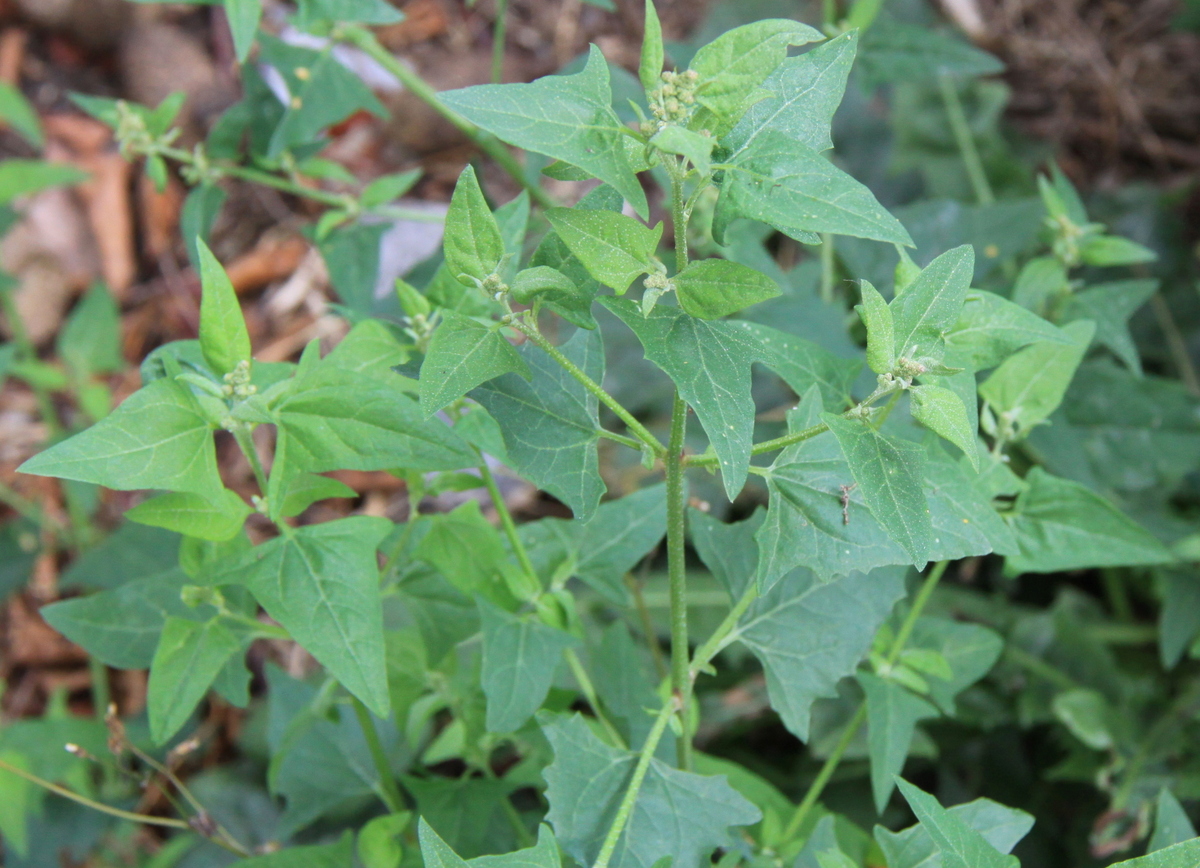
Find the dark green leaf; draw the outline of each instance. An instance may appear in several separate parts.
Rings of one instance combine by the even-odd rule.
[[[943,35],[924,26],[902,24],[881,18],[863,36],[860,54],[860,66],[870,87],[902,81],[928,81],[945,74],[961,77],[976,77],[1002,72],[1004,65],[993,56],[974,47],[961,39]]]
[[[619,191],[644,218],[649,213],[645,195],[627,159],[622,141],[626,129],[611,108],[612,97],[607,63],[598,49],[592,46],[584,69],[575,75],[543,77],[529,84],[483,85],[439,94],[441,101],[459,114],[506,142],[578,166]]]
[[[319,239],[317,245],[329,271],[330,283],[343,303],[356,313],[370,314],[375,307],[375,294],[378,277],[381,240],[390,227],[388,223],[352,223],[335,229]]]
[[[896,776],[903,770],[917,722],[938,715],[938,710],[926,700],[912,693],[895,681],[882,678],[866,672],[859,672],[857,678],[866,696],[871,783],[876,813],[883,814],[895,785]]]
[[[778,296],[780,292],[775,282],[755,269],[720,259],[707,259],[693,262],[672,278],[680,305],[687,314],[705,319],[717,319],[739,311],[756,303]]]
[[[468,597],[482,596],[498,604],[508,606],[512,600],[504,585],[501,571],[508,560],[508,555],[499,533],[483,516],[477,501],[470,500],[449,512],[429,518],[430,528],[421,539],[414,552],[414,557],[431,564],[452,584]]]
[[[202,623],[192,620],[168,617],[164,623],[160,639],[151,664],[148,688],[148,709],[152,738],[160,745],[169,740],[186,722],[228,661],[242,649],[242,642],[217,618]]]
[[[1095,341],[1107,347],[1131,370],[1140,375],[1142,370],[1140,357],[1132,336],[1129,331],[1128,319],[1154,295],[1158,288],[1158,280],[1130,280],[1096,285],[1082,292],[1072,296],[1062,315],[1063,321],[1090,320],[1096,324]]]
[[[1064,344],[1070,341],[1056,326],[1026,309],[991,292],[972,290],[968,293],[959,320],[946,335],[948,363],[954,366],[965,366],[979,372],[994,367],[1019,349],[1032,343],[1047,342]]]
[[[528,363],[494,326],[488,326],[463,315],[447,311],[442,322],[435,331],[421,368],[419,390],[422,413],[428,418],[481,384],[510,372],[529,381],[532,376]]]
[[[858,359],[840,358],[816,343],[755,322],[735,321],[731,325],[742,329],[754,336],[763,350],[763,363],[781,377],[797,395],[803,395],[813,384],[818,387],[823,402],[827,407],[840,408],[849,404],[852,386],[863,366]]]
[[[917,620],[908,647],[936,652],[949,664],[952,674],[948,680],[932,679],[929,683],[929,698],[947,715],[955,713],[954,698],[989,672],[1000,656],[1004,646],[1003,638],[992,630],[982,626],[938,617],[923,616]]]
[[[942,868],[1017,868],[1019,861],[1014,857],[1005,855],[978,831],[959,816],[943,808],[936,799],[904,780],[897,778],[897,783],[923,828],[932,840],[941,855]]]
[[[610,863],[615,868],[650,868],[666,856],[682,866],[700,864],[717,847],[727,843],[730,828],[758,822],[762,814],[727,784],[723,777],[704,777],[674,769],[657,759],[652,759],[638,797]],[[553,825],[561,847],[581,864],[593,864],[637,763],[637,753],[615,749],[600,741],[578,715],[554,718],[542,728],[554,751],[555,761],[544,772],[550,809],[546,819]]]
[[[1154,831],[1147,846],[1147,852],[1152,853],[1197,837],[1196,830],[1176,797],[1168,789],[1164,788],[1158,794],[1155,807]]]
[[[518,350],[533,372],[529,383],[510,373],[487,383],[472,394],[499,424],[513,469],[567,504],[578,519],[590,519],[606,487],[599,473],[597,449],[599,424],[597,399],[540,349],[527,345]],[[570,360],[596,382],[604,380],[604,361],[599,333],[581,330],[559,348]]]
[[[951,808],[946,812],[981,834],[986,841],[997,850],[1009,852],[1033,827],[1033,817],[1022,811],[1004,806],[985,797]],[[898,832],[892,832],[880,826],[875,827],[875,837],[886,856],[888,868],[941,868],[945,863],[937,846],[924,825],[918,824]]]
[[[471,864],[480,868],[560,868],[561,860],[558,844],[548,826],[540,825],[537,846],[502,855],[482,856],[467,861],[458,856],[423,818],[419,823],[419,841],[426,868],[465,868]]]
[[[569,634],[545,625],[532,616],[516,616],[480,599],[479,606],[483,632],[483,645],[481,683],[487,698],[487,727],[489,732],[508,733],[520,729],[541,706],[549,690],[565,650],[579,644],[577,639]]]
[[[977,441],[968,414],[975,411],[973,406],[969,411],[959,396],[948,388],[935,385],[915,385],[910,390],[912,415],[915,420],[961,449],[977,471],[979,464]]]
[[[896,356],[931,368],[941,361],[944,353],[944,335],[953,327],[960,317],[974,271],[974,249],[968,245],[962,245],[936,258],[889,306],[894,318]]]
[[[644,32],[639,65],[639,80],[644,90],[648,93],[659,85],[664,62],[664,50],[661,23],[653,0],[645,0]]]
[[[233,39],[236,57],[239,64],[245,62],[253,45],[263,11],[262,0],[222,0]]]
[[[1200,837],[1177,844],[1144,856],[1113,864],[1110,868],[1191,868],[1200,858]]]

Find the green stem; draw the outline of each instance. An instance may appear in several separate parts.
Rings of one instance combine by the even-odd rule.
[[[261,493],[265,497],[268,492],[268,480],[257,449],[253,441],[252,432],[248,429],[239,425],[232,431],[235,441],[250,465]]]
[[[666,450],[658,439],[652,434],[625,408],[621,404],[562,353],[532,325],[520,320],[514,320],[512,326],[524,335],[553,359],[602,403],[623,421],[630,431],[634,433],[639,441],[652,449],[655,455],[661,458],[666,454]]]
[[[938,79],[944,107],[958,148],[978,203],[983,206],[995,203],[995,196],[983,167],[981,158],[967,120],[954,80],[949,75],[941,74]]]
[[[1027,651],[1010,643],[1004,649],[1004,656],[1008,661],[1064,690],[1073,690],[1081,687],[1071,676]]]
[[[756,444],[751,448],[751,455],[757,455],[776,451],[811,439],[828,430],[828,426],[822,423],[809,428]],[[708,453],[698,456],[688,456],[687,465],[695,467],[707,467],[719,464],[719,459],[715,454]]]
[[[689,642],[685,552],[685,509],[686,503],[683,452],[688,407],[676,391],[673,404],[670,438],[666,460],[667,532],[668,573],[671,605],[670,611],[671,631],[671,686],[680,703],[683,731],[679,739],[679,755],[681,767],[686,770],[691,766],[691,742],[688,724],[690,685]]]
[[[835,278],[835,256],[834,235],[825,232],[821,237],[820,257],[821,267],[820,298],[827,304],[833,302]]]
[[[0,287],[0,310],[8,323],[17,352],[17,356],[22,362],[37,363],[37,351],[30,338],[23,319],[17,306],[11,287]],[[36,400],[43,422],[47,427],[50,441],[62,436],[64,430],[54,407],[51,391],[37,383],[26,381]]]
[[[736,628],[741,617],[758,597],[757,581],[752,577],[741,598],[733,606],[725,618],[705,643],[697,649],[693,656],[690,671],[690,677],[693,682],[702,669],[708,665],[717,654],[735,640],[737,635]]]
[[[36,503],[25,497],[5,483],[0,482],[0,502],[6,505],[26,519],[42,528],[46,528],[56,531],[66,530],[62,524],[41,510]]]
[[[624,738],[605,714],[595,687],[581,661],[573,649],[566,649],[565,656],[569,667],[582,692],[592,709],[594,714],[615,745],[623,749],[627,747]]]
[[[1127,623],[1135,622],[1135,616],[1127,588],[1120,574],[1112,569],[1106,569],[1101,572],[1101,577],[1105,595],[1114,616],[1119,621]]]
[[[668,671],[649,610],[642,584],[642,580],[630,573],[625,576],[627,586],[633,595],[636,609],[638,614],[645,640],[650,650],[657,677],[661,680],[667,676]],[[643,574],[648,568],[650,560],[648,556],[643,562]]]
[[[480,473],[498,515],[507,538],[520,565],[529,577],[540,581],[536,571],[525,547],[518,533],[517,527],[497,484],[493,473],[481,454],[479,467]],[[477,455],[480,450],[476,449]]]
[[[784,832],[783,840],[790,840],[798,833],[867,717],[867,707],[865,701],[861,703],[792,816]],[[937,562],[926,576],[905,618],[892,643],[887,659],[889,666],[894,665],[902,654],[916,624],[936,587],[947,569],[949,561]]]
[[[624,796],[606,836],[599,854],[592,868],[607,868],[622,834],[628,822],[656,749],[669,723],[670,718],[677,709],[675,703],[669,701],[661,709],[649,734],[640,752],[638,761]]]
[[[372,32],[362,27],[348,26],[339,31],[343,39],[359,48],[399,80],[403,86],[459,130],[500,165],[510,176],[524,187],[538,204],[545,208],[553,207],[558,204],[537,184],[529,180],[520,164],[501,142],[446,106],[438,97],[437,92],[418,75],[409,69],[380,44]]]
[[[391,813],[398,813],[405,810],[406,806],[369,711],[359,699],[352,695],[351,702],[380,780],[380,789],[377,793]]]
[[[492,66],[491,71],[491,80],[493,84],[501,83],[503,76],[503,64],[505,53],[507,22],[507,12],[508,0],[496,0],[496,17],[494,25]]]
[[[608,431],[600,427],[596,432],[601,438],[610,440],[619,443],[637,451],[642,451],[642,442],[636,439],[628,437]]]

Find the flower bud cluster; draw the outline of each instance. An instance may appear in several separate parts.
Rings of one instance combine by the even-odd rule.
[[[662,84],[649,93],[649,103],[653,119],[645,121],[642,126],[643,135],[651,136],[669,124],[686,125],[695,109],[696,103],[695,95],[699,76],[695,70],[688,70],[681,73],[666,71],[661,74]]]
[[[225,396],[240,399],[245,399],[257,393],[257,387],[250,382],[250,363],[244,359],[238,363],[233,371],[225,374],[223,378],[224,384],[221,390]]]

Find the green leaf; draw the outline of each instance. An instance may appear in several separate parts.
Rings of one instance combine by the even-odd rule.
[[[664,60],[664,50],[661,23],[653,0],[645,0],[644,32],[639,65],[639,79],[644,91],[648,94],[660,84],[660,75],[663,70]]]
[[[452,276],[471,287],[477,286],[471,278],[481,281],[497,271],[505,252],[505,245],[498,225],[480,187],[473,167],[468,164],[461,174],[456,185],[446,217],[444,245],[446,262]]]
[[[18,468],[22,472],[94,483],[118,490],[133,490],[151,488],[192,493],[209,498],[219,498],[223,489],[217,469],[211,424],[187,389],[174,380],[162,379],[153,382],[131,395],[112,413],[88,429],[39,453]]]
[[[299,515],[312,504],[322,500],[336,498],[358,498],[358,492],[344,483],[329,477],[307,473],[301,473],[290,479],[279,512],[279,516],[285,518]]]
[[[1010,521],[1020,547],[1020,554],[1009,558],[1008,567],[1017,572],[1055,572],[1093,567],[1145,565],[1171,562],[1173,556],[1156,538],[1113,506],[1110,502],[1077,483],[1050,475],[1038,467],[1034,467],[1026,478],[1028,486],[1018,497]]]
[[[750,107],[740,121],[720,143],[735,154],[747,148],[767,130],[784,134],[817,152],[825,151],[833,146],[830,130],[834,113],[841,101],[858,43],[858,33],[848,32],[825,42],[799,56],[784,59],[762,85],[770,94]]]
[[[594,45],[590,50],[585,68],[575,75],[543,77],[527,84],[485,85],[441,93],[438,98],[450,108],[485,130],[513,145],[561,160],[583,169],[620,192],[642,218],[648,217],[648,204],[644,193],[628,161],[622,140],[626,134],[624,126],[613,110],[608,65],[600,51]]]
[[[198,269],[200,263],[197,240],[208,241],[212,228],[224,205],[228,195],[224,189],[214,183],[209,182],[198,185],[189,192],[181,209],[179,230],[187,247],[189,259],[194,267]]]
[[[716,140],[709,136],[672,124],[664,127],[650,139],[650,144],[664,152],[683,156],[691,162],[701,177],[708,177],[711,173],[711,157]]]
[[[912,693],[898,683],[866,672],[858,672],[857,679],[866,697],[871,784],[875,807],[878,815],[884,812],[894,788],[896,777],[903,769],[917,724],[921,720],[938,716],[938,709],[924,699]]]
[[[935,798],[902,779],[897,778],[896,782],[922,826],[934,843],[941,856],[942,868],[1017,868],[1019,861],[1014,857],[1005,855],[980,833],[959,816],[943,808]]]
[[[1165,786],[1159,793],[1156,801],[1155,812],[1154,829],[1147,846],[1147,852],[1152,853],[1197,837],[1197,832],[1178,800]]]
[[[223,375],[233,371],[239,363],[251,361],[251,343],[236,293],[225,271],[203,240],[197,239],[202,291],[199,332],[199,337],[205,360],[216,374]]]
[[[6,159],[0,162],[0,206],[7,205],[16,198],[54,187],[75,185],[89,179],[89,174],[69,165],[28,159]]]
[[[1164,669],[1174,668],[1200,632],[1200,580],[1188,570],[1170,570],[1162,572],[1163,598],[1159,616],[1159,635],[1158,640],[1160,656]],[[1185,559],[1195,560],[1194,556]]]
[[[422,176],[422,170],[414,169],[408,171],[384,175],[375,179],[364,187],[360,196],[360,202],[363,208],[371,209],[393,202],[409,191]]]
[[[770,278],[753,268],[721,259],[706,259],[693,262],[672,278],[680,307],[690,315],[706,319],[718,319],[781,294],[777,284]]]
[[[975,433],[968,417],[968,409],[956,393],[944,387],[933,385],[915,385],[910,390],[912,415],[915,420],[961,449],[976,470],[980,467]]]
[[[1097,267],[1134,265],[1153,261],[1158,258],[1156,252],[1127,238],[1105,235],[1088,237],[1080,246],[1080,255],[1086,265]]]
[[[426,868],[461,868],[472,865],[482,868],[561,868],[561,858],[558,844],[548,826],[540,825],[537,844],[533,847],[506,854],[481,856],[470,860],[465,860],[458,856],[423,818],[419,822],[418,833],[422,855]]]
[[[177,568],[166,572],[128,582],[114,589],[45,606],[39,612],[50,626],[109,666],[122,669],[149,669],[164,624],[169,617],[201,621],[213,616],[215,611],[206,605],[192,610],[181,601],[180,593],[189,578]]]
[[[1113,749],[1114,742],[1109,723],[1112,713],[1103,695],[1098,691],[1088,688],[1078,688],[1065,691],[1056,695],[1051,704],[1054,715],[1072,734],[1091,749],[1101,751]]]
[[[896,366],[896,349],[894,317],[891,309],[881,295],[870,282],[863,280],[859,282],[863,302],[855,307],[867,330],[868,339],[867,352],[867,362],[873,372],[886,373],[893,371]]]
[[[356,843],[356,853],[360,862],[367,868],[400,868],[404,853],[402,837],[412,819],[411,811],[378,816],[367,822],[358,832]]]
[[[234,492],[226,489],[214,500],[188,493],[172,492],[161,494],[139,504],[126,512],[125,517],[129,520],[210,541],[219,542],[231,539],[240,532],[246,519],[253,510]]]
[[[432,565],[456,588],[469,597],[482,596],[501,605],[509,605],[512,599],[505,587],[500,571],[508,560],[508,555],[498,531],[483,517],[478,501],[469,500],[450,512],[431,517],[428,522],[430,526],[414,551],[413,556]]]
[[[749,608],[732,634],[755,654],[763,664],[772,707],[779,713],[785,726],[801,740],[808,741],[811,705],[817,698],[835,696],[837,681],[852,674],[868,651],[875,633],[904,593],[904,569],[890,568],[823,581],[809,570],[797,569],[787,574]]]
[[[397,23],[404,20],[404,14],[384,0],[301,0],[297,26],[305,30],[312,25],[326,22],[333,23],[361,23],[381,25]]]
[[[579,644],[578,640],[569,634],[543,624],[531,615],[518,617],[480,599],[479,608],[483,633],[481,684],[487,697],[487,730],[494,733],[511,733],[522,727],[541,706],[550,688],[564,651]]]
[[[974,248],[964,244],[935,258],[890,306],[895,324],[896,356],[931,368],[941,361],[944,354],[944,335],[953,327],[960,317],[974,271]]]
[[[682,866],[700,864],[714,849],[727,843],[730,827],[750,825],[761,818],[760,812],[729,786],[723,777],[705,777],[673,769],[659,759],[651,759],[644,781],[610,864],[614,868],[650,868],[666,856]],[[637,753],[612,748],[598,739],[578,714],[554,717],[542,728],[554,751],[554,761],[543,773],[547,784],[546,797],[551,807],[545,819],[553,826],[561,848],[580,864],[593,864],[637,763]]]
[[[383,627],[376,548],[392,528],[391,523],[381,518],[357,516],[296,529],[292,534],[269,541],[255,548],[248,558],[221,579],[225,582],[237,581],[247,586],[270,616],[276,620],[339,681],[381,718],[388,717],[389,703],[385,673]]]
[[[528,363],[494,326],[490,327],[463,315],[446,310],[442,322],[435,331],[421,368],[419,391],[422,413],[428,418],[479,385],[511,372],[529,381],[532,376]]]
[[[1023,811],[1005,806],[984,797],[950,808],[946,813],[978,832],[996,851],[1009,852],[1033,827],[1033,817]],[[924,824],[918,824],[898,832],[892,832],[880,826],[875,827],[875,838],[886,856],[888,868],[941,868],[945,863],[938,847]]]
[[[822,33],[808,26],[789,19],[769,19],[733,28],[699,49],[692,58],[690,69],[700,74],[695,91],[695,100],[702,108],[693,119],[692,128],[709,130],[718,138],[733,127],[750,105],[761,96],[759,88],[785,59],[788,47],[822,40]]]
[[[1091,341],[1095,325],[1088,321],[1077,321],[1062,328],[1064,335],[1072,340],[1071,344],[1040,342],[1024,348],[1001,364],[979,388],[979,393],[997,413],[1005,415],[1019,435],[1028,432],[1032,427],[1045,420],[1058,407]]]
[[[546,211],[546,216],[558,236],[594,279],[614,289],[618,295],[624,294],[635,279],[643,274],[656,270],[657,262],[655,255],[663,229],[662,222],[652,228],[624,215],[606,210],[580,210],[557,208]]]
[[[726,523],[696,509],[689,509],[687,523],[688,532],[699,557],[727,591],[733,600],[740,599],[754,578],[759,556],[759,550],[754,535],[763,522],[764,514],[760,507],[746,520],[733,523]]]
[[[928,503],[922,490],[921,475],[924,451],[912,443],[887,437],[865,423],[826,413],[821,417],[833,432],[848,462],[855,481],[872,513],[888,533],[906,552],[915,566],[924,566],[933,543],[933,530]]]
[[[1190,868],[1195,865],[1200,857],[1200,838],[1193,838],[1192,840],[1180,843],[1155,852],[1148,855],[1113,864],[1110,868]]]
[[[380,374],[384,380],[389,380],[391,369],[406,361],[408,356],[407,348],[401,345],[386,325],[379,320],[364,320],[355,325],[324,359],[325,364],[356,373]]]
[[[1038,314],[1045,314],[1053,302],[1071,291],[1066,268],[1057,258],[1046,256],[1035,258],[1026,263],[1019,274],[1012,295],[1013,302]]]
[[[6,847],[11,847],[15,855],[23,858],[29,854],[29,817],[35,812],[40,794],[32,783],[21,777],[5,770],[0,770],[0,831]],[[21,753],[0,750],[0,760],[25,771],[30,771],[28,761]]]
[[[73,311],[56,339],[56,348],[59,355],[76,376],[85,377],[94,374],[121,372],[125,364],[121,348],[121,324],[119,308],[103,284],[95,284],[85,295]]]
[[[1096,325],[1095,341],[1109,348],[1130,370],[1140,375],[1142,370],[1139,352],[1129,330],[1128,319],[1154,295],[1158,288],[1158,280],[1130,280],[1097,285],[1072,296],[1062,314],[1063,321],[1092,320]]]
[[[972,290],[967,294],[961,315],[952,329],[946,334],[947,358],[951,365],[968,367],[976,372],[993,368],[1022,347],[1039,342],[1067,344],[1072,341],[1056,326],[1021,306],[991,292]]]
[[[245,63],[253,44],[263,12],[261,0],[222,0],[233,39],[236,57],[239,64]]]
[[[235,863],[238,868],[342,868],[353,863],[353,835],[347,830],[336,843],[323,845],[292,846],[269,854],[239,860]]]
[[[1004,640],[998,633],[981,625],[962,622],[940,617],[922,616],[916,622],[908,647],[935,652],[949,664],[952,674],[948,680],[936,679],[929,682],[929,697],[947,716],[955,713],[955,697],[988,673],[998,660],[1003,650]]]
[[[338,227],[318,239],[317,246],[329,272],[331,285],[343,303],[358,314],[373,313],[376,303],[374,295],[378,278],[381,240],[392,224],[359,222]]]
[[[0,119],[9,125],[36,149],[40,150],[45,144],[44,135],[41,123],[36,111],[19,89],[8,83],[0,83]]]
[[[754,424],[754,405],[750,390],[750,370],[752,363],[764,359],[763,349],[748,331],[732,323],[698,320],[677,309],[659,306],[646,318],[633,302],[604,299],[603,303],[635,332],[643,347],[647,358],[665,372],[676,385],[682,398],[694,409],[719,460],[724,489],[731,500],[740,492],[747,477]]]
[[[522,304],[532,304],[536,301],[552,301],[565,306],[576,307],[581,313],[590,307],[593,295],[582,290],[571,279],[561,272],[548,266],[536,266],[521,270],[516,276],[511,287],[512,298]]]
[[[944,74],[960,77],[975,77],[989,75],[1003,71],[1004,66],[998,59],[960,39],[941,34],[925,26],[911,25],[881,18],[863,36],[860,54],[860,67],[868,87],[872,88],[884,83],[931,81]]]
[[[825,406],[837,408],[850,404],[851,389],[862,368],[861,360],[840,358],[816,343],[755,322],[733,321],[733,325],[753,335],[763,350],[763,363],[782,378],[797,395],[802,395],[813,385],[817,386]]]
[[[288,88],[289,100],[286,110],[270,138],[267,156],[274,159],[292,148],[303,148],[316,141],[327,127],[338,123],[360,110],[385,118],[387,112],[362,79],[336,59],[331,52],[293,46],[267,34],[259,34],[260,60],[278,70]]]
[[[184,725],[228,661],[242,649],[242,642],[217,618],[204,622],[167,617],[150,669],[148,688],[148,710],[152,738],[159,745],[164,744]]]
[[[759,220],[804,243],[813,243],[813,233],[831,233],[912,246],[912,239],[898,220],[884,209],[867,188],[829,162],[827,158],[783,133],[768,129],[757,136],[744,148],[718,167],[726,170],[714,225],[726,224],[738,216]]]
[[[533,377],[527,382],[514,374],[505,374],[471,393],[499,424],[512,469],[564,502],[578,519],[586,520],[593,515],[606,487],[599,473],[597,446],[599,435],[598,400],[543,351],[528,344],[518,351],[529,367]],[[594,381],[601,382],[604,376],[603,349],[599,333],[580,330],[558,349]]]

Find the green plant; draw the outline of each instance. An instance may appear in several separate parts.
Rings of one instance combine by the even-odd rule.
[[[1056,718],[1076,741],[1074,775],[1094,771],[1140,838],[1156,804],[1151,854],[1124,864],[1181,868],[1197,863],[1200,843],[1166,783],[1184,777],[1162,744],[1197,715],[1194,683],[1146,733],[1114,710],[1127,702],[1146,720],[1165,697],[1097,689],[1086,671],[1088,611],[1064,605],[1054,614],[1068,626],[1047,640],[1019,608],[978,595],[962,621],[932,607],[950,562],[997,554],[1010,575],[1093,568],[1167,570],[1177,556],[1075,472],[1052,473],[1076,422],[1046,427],[1079,372],[1114,389],[1154,389],[1177,407],[1166,428],[1194,445],[1193,403],[1165,382],[1143,381],[1125,321],[1154,287],[1078,287],[1068,269],[1145,262],[1149,251],[1092,223],[1060,173],[1040,182],[1051,254],[1023,265],[1012,298],[971,287],[981,270],[972,244],[955,245],[918,268],[909,230],[825,153],[859,38],[855,29],[831,37],[790,19],[737,26],[697,50],[685,70],[667,70],[654,4],[647,1],[638,125],[625,125],[614,112],[608,66],[595,48],[578,73],[430,96],[468,130],[555,160],[547,175],[601,181],[575,208],[548,207],[540,240],[530,232],[530,193],[493,209],[470,166],[460,176],[446,219],[444,260],[422,290],[398,283],[398,323],[383,321],[362,280],[339,288],[356,325],[328,354],[312,342],[295,363],[256,363],[235,292],[204,240],[223,176],[268,183],[330,206],[314,232],[323,243],[372,230],[354,219],[391,201],[414,178],[395,175],[350,197],[302,188],[300,174],[324,171],[308,140],[334,117],[300,115],[317,98],[263,119],[251,76],[246,103],[194,154],[172,147],[173,103],[154,110],[81,98],[161,180],[174,159],[193,179],[190,244],[204,286],[198,340],[167,344],[142,363],[143,387],[95,425],[31,458],[21,470],[118,489],[161,491],[126,513],[129,521],[177,534],[176,552],[111,588],[43,608],[45,620],[109,667],[149,669],[148,742],[109,717],[111,749],[131,752],[178,789],[187,819],[154,819],[108,805],[114,815],[184,829],[264,866],[348,864],[353,836],[253,856],[267,844],[236,837],[172,771],[179,736],[210,689],[238,707],[251,701],[244,652],[257,639],[295,640],[325,668],[316,686],[268,668],[270,783],[288,802],[275,836],[357,834],[357,858],[369,868],[402,865],[417,845],[426,865],[454,866],[494,852],[485,864],[624,866],[734,864],[1007,866],[1033,818],[984,798],[950,809],[901,777],[920,722],[961,715],[960,701],[1000,660],[1036,683],[1019,700],[1030,719]],[[895,248],[892,300],[863,280],[858,311],[866,342],[849,357],[738,314],[785,298],[751,220],[806,245],[826,240],[826,292],[833,300],[833,235]],[[772,705],[791,734],[823,749],[824,762],[797,805],[752,770],[694,749],[701,711],[695,692],[742,648],[761,663]],[[18,851],[35,784],[95,807],[102,801],[88,777],[51,762],[0,738],[0,779],[17,809],[0,811],[0,828]],[[605,337],[623,326],[671,384],[670,420],[661,431],[605,388]],[[293,521],[312,503],[353,493],[323,472],[385,469],[406,480],[413,513],[403,524],[361,515],[310,525]],[[919,825],[871,835],[820,800],[865,727],[870,806],[883,815],[898,787]],[[639,583],[624,579],[665,537],[669,652],[656,684],[644,662],[658,643]],[[262,38],[263,55],[314,97],[353,90],[327,56]],[[516,523],[498,489],[489,455],[563,502],[575,517]],[[605,501],[599,442],[629,451],[664,481]],[[690,624],[688,542],[727,597],[707,633]],[[253,469],[260,490],[249,505],[222,483],[213,435],[232,437]],[[729,524],[689,505],[689,485],[738,501],[749,481],[767,505]],[[784,431],[755,424],[754,365],[791,391]],[[448,513],[417,514],[424,493],[477,487],[489,492],[499,530],[472,500]],[[258,4],[225,2],[243,58],[251,48]],[[664,184],[669,219],[651,226],[643,172]],[[103,732],[72,721],[76,756],[101,756]],[[1198,632],[1176,606],[1172,664]],[[1070,667],[1036,653],[1067,637],[1080,643]],[[328,33],[376,52],[368,30],[334,22]],[[300,14],[335,19],[368,4],[305,4]],[[961,123],[954,134],[976,183],[983,168]],[[874,29],[879,3],[857,2],[848,21]],[[1131,370],[1084,360],[1095,339]],[[1128,574],[1108,572],[1114,610],[1128,592]],[[693,259],[688,232],[724,257]],[[251,514],[268,538],[254,546],[244,529]],[[506,151],[504,162],[527,187],[537,187]],[[926,56],[896,29],[889,44]],[[330,259],[353,265],[353,243]],[[1177,476],[1190,459],[1162,459]],[[943,88],[953,121],[958,95]]]

